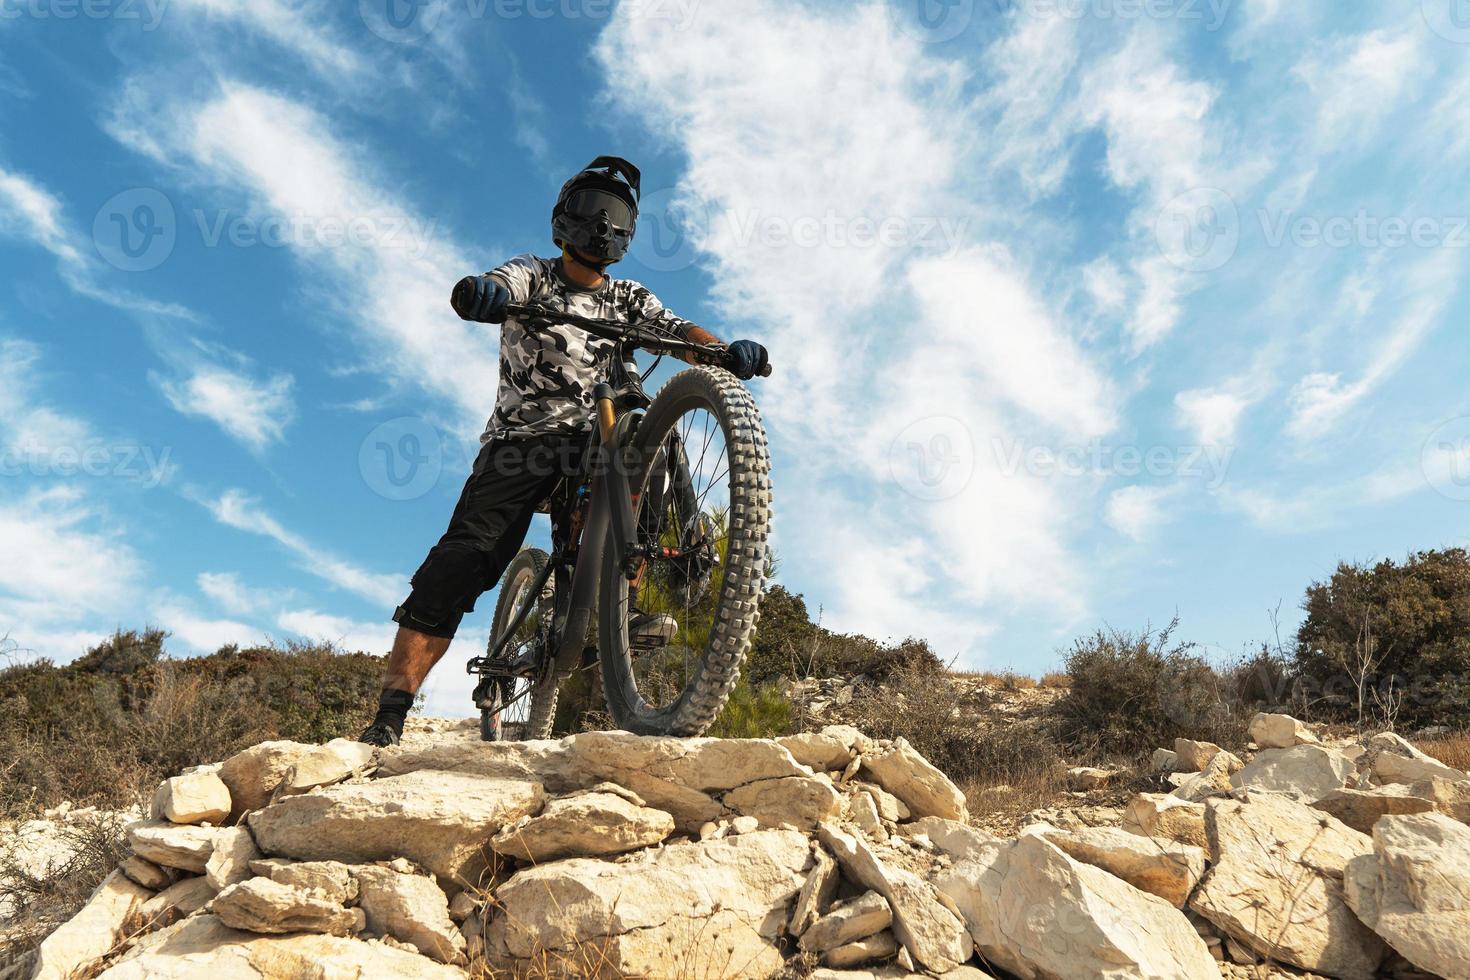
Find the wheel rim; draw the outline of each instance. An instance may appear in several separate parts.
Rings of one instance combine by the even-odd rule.
[[[656,557],[644,562],[631,592],[630,618],[636,612],[673,617],[675,627],[671,640],[659,650],[640,647],[630,629],[629,644],[634,681],[646,709],[659,710],[675,702],[692,679],[707,647],[723,585],[731,532],[728,517],[731,491],[729,448],[721,421],[709,408],[700,406],[683,412],[655,453],[640,487],[637,528],[642,545],[676,549],[679,557]]]
[[[494,714],[498,716],[502,739],[517,740],[524,737],[531,710],[532,679],[524,677],[495,678]],[[520,659],[542,639],[547,625],[544,615],[545,604],[539,601],[529,612],[505,648],[505,656],[514,661]],[[518,575],[510,585],[512,589],[510,600],[505,606],[508,616],[513,616],[529,596],[535,575],[528,571]]]

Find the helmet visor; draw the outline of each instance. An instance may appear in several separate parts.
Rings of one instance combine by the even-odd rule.
[[[574,192],[567,200],[565,207],[567,213],[581,220],[591,220],[605,212],[609,223],[612,227],[626,233],[634,227],[635,215],[629,204],[616,194],[596,189],[585,189]]]

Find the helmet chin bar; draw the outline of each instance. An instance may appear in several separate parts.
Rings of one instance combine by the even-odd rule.
[[[605,272],[617,259],[596,259],[565,243],[556,242],[562,249],[564,259],[568,258],[584,266],[594,269],[600,273]]]

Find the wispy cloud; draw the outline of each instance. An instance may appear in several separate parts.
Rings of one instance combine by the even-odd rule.
[[[243,372],[217,365],[195,364],[184,378],[173,379],[154,374],[153,379],[175,409],[185,415],[200,417],[210,421],[252,450],[258,452],[283,439],[286,428],[295,416],[295,404],[292,396],[293,378],[283,373],[264,378],[255,378]]]
[[[242,195],[257,214],[310,215],[373,230],[335,248],[303,236],[288,245],[323,281],[322,295],[351,297],[336,311],[350,327],[358,360],[404,390],[429,392],[447,402],[452,425],[465,435],[479,431],[494,399],[498,372],[495,335],[463,324],[448,307],[448,286],[459,274],[485,266],[454,243],[437,235],[432,223],[390,192],[370,172],[371,149],[346,143],[334,136],[331,122],[300,102],[245,84],[225,82],[218,93],[196,100],[166,92],[134,93],[119,103],[111,127],[114,134],[139,150],[186,169],[192,180],[223,186]],[[341,290],[325,289],[325,282],[337,282]]]
[[[303,569],[327,582],[379,605],[391,607],[401,600],[405,591],[405,581],[396,576],[371,573],[335,556],[313,544],[306,538],[289,530],[275,518],[260,507],[259,502],[240,490],[230,490],[214,499],[194,491],[193,496],[210,511],[219,522],[235,529],[270,538],[295,556]]]

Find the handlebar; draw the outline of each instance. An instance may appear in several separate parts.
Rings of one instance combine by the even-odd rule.
[[[699,344],[667,336],[650,328],[651,321],[628,323],[592,318],[531,305],[510,303],[506,305],[506,314],[536,324],[568,324],[579,328],[595,336],[621,344],[629,344],[654,354],[691,357],[697,363],[729,368],[729,346],[722,344]],[[759,374],[763,377],[769,377],[772,371],[768,363]]]

